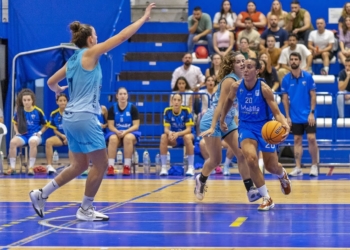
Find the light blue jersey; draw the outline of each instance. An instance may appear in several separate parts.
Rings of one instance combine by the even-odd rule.
[[[239,78],[236,74],[232,73],[230,73],[222,79],[218,86],[217,90],[214,95],[212,99],[212,102],[210,107],[204,115],[200,123],[200,129],[202,133],[211,127],[212,119],[214,115],[215,110],[218,104],[221,92],[221,86],[223,81],[228,78],[231,78],[238,82]],[[225,121],[228,127],[228,131],[226,132],[221,131],[220,126],[220,121],[217,122],[214,133],[210,136],[216,137],[220,137],[224,138],[227,134],[231,133],[233,130],[237,129],[237,126],[234,121],[234,117],[236,114],[236,110],[235,106],[237,105],[237,99],[236,99],[233,104],[225,118]]]
[[[93,70],[87,70],[82,67],[82,63],[81,61],[83,53],[85,52],[87,48],[76,50],[74,54],[70,58],[67,63],[66,70],[66,78],[68,83],[69,89],[69,93],[70,99],[66,107],[65,112],[85,112],[97,114],[100,114],[101,110],[99,102],[100,96],[100,92],[102,81],[102,76],[100,64],[98,62]]]

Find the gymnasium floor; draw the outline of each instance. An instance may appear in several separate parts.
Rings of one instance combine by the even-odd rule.
[[[245,188],[235,168],[229,178],[219,175],[212,175],[208,182],[208,191],[203,202],[198,202],[193,195],[194,183],[193,178],[179,176],[160,178],[154,174],[146,178],[140,173],[130,177],[106,177],[95,200],[96,208],[110,216],[109,222],[81,222],[74,219],[81,200],[86,177],[79,177],[50,196],[46,206],[46,216],[42,221],[34,212],[29,201],[28,192],[32,189],[44,186],[52,176],[40,175],[29,177],[23,175],[9,176],[0,176],[0,249],[175,249],[180,250],[201,249],[350,249],[350,201],[348,189],[349,169],[336,169],[331,177],[327,175],[328,169],[323,168],[319,177],[309,178],[307,168],[303,177],[292,178],[292,193],[288,196],[281,194],[279,181],[269,174],[265,174],[269,191],[276,205],[273,210],[266,212],[256,211],[260,202],[248,203]]]

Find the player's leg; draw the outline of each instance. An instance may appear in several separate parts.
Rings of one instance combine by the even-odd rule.
[[[107,134],[105,138],[108,140],[108,166],[107,175],[109,176],[113,176],[115,175],[114,170],[115,159],[116,157],[118,146],[120,145],[121,141],[115,133],[111,132]]]
[[[16,160],[17,148],[22,146],[26,144],[28,140],[27,139],[27,138],[23,136],[19,136],[15,135],[11,140],[10,142],[9,153],[10,167],[7,171],[6,173],[7,175],[11,175],[16,173],[15,166],[16,168]]]
[[[188,171],[186,172],[186,176],[193,176],[195,171],[194,170],[194,149],[193,142],[194,138],[193,134],[187,134],[183,136],[183,141],[185,146],[186,152],[188,159]]]
[[[174,147],[177,145],[176,139],[175,141],[170,141],[167,134],[163,133],[165,134],[162,134],[160,144],[160,152],[161,166],[161,170],[160,175],[162,176],[166,176],[168,175],[167,164],[167,159],[168,145]]]
[[[64,145],[62,140],[57,136],[56,135],[47,139],[45,145],[45,150],[47,162],[46,170],[47,168],[47,173],[50,174],[56,173],[56,171],[54,167],[52,166],[53,154],[53,147],[59,147]]]
[[[39,137],[35,135],[36,136],[31,136],[28,141],[29,149],[29,160],[28,175],[34,175],[34,171],[33,169],[36,161],[37,151],[37,147],[41,144],[42,140],[41,136]]]
[[[131,174],[130,168],[134,145],[136,144],[136,138],[134,134],[130,133],[124,136],[123,140],[124,156],[124,160],[123,175],[127,176]]]
[[[310,176],[318,176],[318,152],[318,147],[316,139],[316,125],[312,126],[309,126],[309,124],[306,128],[307,137],[308,141],[308,146],[309,152],[311,156],[312,164],[310,171]]]
[[[304,124],[300,123],[292,123],[292,127],[291,130],[294,136],[294,151],[295,167],[292,172],[289,173],[290,176],[298,176],[303,175],[303,171],[301,171],[301,159],[303,156],[303,146],[302,144],[303,140],[304,128]]]

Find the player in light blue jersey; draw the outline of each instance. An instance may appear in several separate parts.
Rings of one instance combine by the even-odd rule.
[[[261,150],[263,154],[264,165],[269,172],[278,176],[281,183],[281,189],[283,193],[287,195],[291,192],[291,185],[287,173],[280,163],[278,163],[278,159],[274,145],[270,145],[264,141],[261,135],[261,130],[264,124],[271,119],[271,111],[277,121],[281,122],[286,131],[283,136],[284,140],[288,136],[290,129],[286,119],[280,111],[274,99],[273,93],[270,87],[261,79],[257,78],[260,67],[259,61],[254,58],[250,58],[244,62],[242,69],[244,73],[242,83],[235,82],[231,85],[231,89],[221,114],[220,125],[223,131],[227,131],[228,127],[226,124],[225,118],[236,98],[238,99],[239,121],[238,131],[239,133],[239,143],[250,170],[250,174],[263,199],[263,201],[258,210],[266,211],[275,206],[268,192],[263,175],[259,168],[257,151]]]
[[[201,134],[204,138],[206,146],[208,150],[209,157],[205,162],[201,174],[196,176],[196,186],[194,192],[198,200],[203,200],[206,188],[206,182],[212,170],[221,163],[222,157],[222,151],[221,140],[225,141],[236,156],[239,170],[246,188],[249,201],[254,201],[262,197],[254,186],[253,182],[250,177],[249,171],[244,157],[238,146],[238,140],[237,125],[234,121],[234,117],[236,113],[236,108],[233,104],[230,106],[228,114],[225,121],[228,125],[228,130],[221,131],[219,121],[221,110],[229,92],[231,84],[239,81],[241,74],[241,68],[245,59],[243,55],[239,52],[229,52],[224,58],[219,73],[219,77],[221,80],[215,93],[210,107],[201,120],[200,125]]]
[[[75,21],[70,24],[70,28],[72,33],[72,42],[79,48],[71,57],[65,65],[52,76],[48,81],[48,87],[58,95],[68,87],[69,91],[70,100],[67,105],[63,118],[63,125],[64,131],[67,137],[69,149],[72,153],[71,165],[63,171],[43,188],[38,190],[34,190],[30,192],[30,197],[34,208],[36,212],[40,217],[44,217],[44,209],[46,200],[50,194],[73,179],[78,176],[88,168],[90,158],[93,165],[87,178],[85,189],[85,194],[81,205],[76,214],[77,220],[90,221],[104,221],[109,220],[109,217],[99,212],[95,211],[93,204],[94,198],[99,188],[108,165],[105,140],[100,124],[97,117],[100,112],[100,108],[99,99],[102,80],[101,68],[99,63],[99,59],[102,54],[106,53],[125,41],[135,33],[150,18],[151,10],[156,6],[152,2],[146,9],[144,15],[138,20],[124,29],[118,34],[101,43],[97,44],[97,37],[95,29],[92,26]],[[62,87],[57,84],[65,78],[67,79],[68,85]]]
[[[35,94],[29,89],[23,89],[18,95],[16,102],[16,112],[13,119],[15,135],[10,142],[9,154],[10,162],[10,167],[6,173],[11,175],[16,173],[15,169],[16,161],[16,156],[17,148],[24,145],[28,145],[30,149],[29,156],[30,157],[29,162],[28,175],[34,175],[34,165],[36,160],[37,150],[37,146],[42,143],[42,135],[47,129],[47,121],[45,116],[42,110],[35,105],[36,101]]]

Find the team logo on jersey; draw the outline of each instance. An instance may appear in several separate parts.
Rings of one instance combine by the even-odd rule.
[[[31,119],[33,119],[34,120],[36,116],[34,115],[36,114],[31,114]]]
[[[172,116],[171,121],[173,121],[174,123],[175,119],[174,116],[173,118]]]
[[[243,89],[240,89],[240,94],[244,93],[243,92]]]
[[[130,112],[126,112],[126,116],[130,116]]]
[[[259,96],[259,92],[261,91],[257,90],[255,92],[255,96]]]
[[[302,81],[302,83],[305,87],[306,84],[306,81]]]
[[[120,122],[123,122],[123,117],[121,117],[120,120]]]

